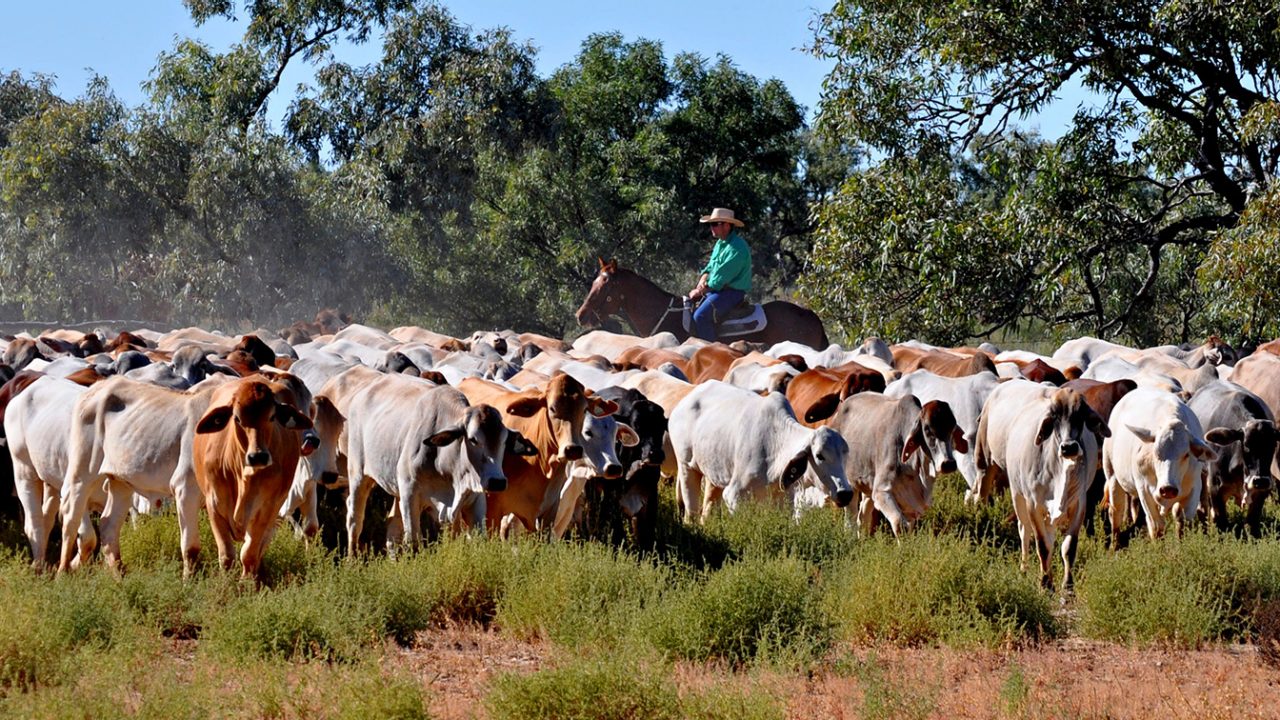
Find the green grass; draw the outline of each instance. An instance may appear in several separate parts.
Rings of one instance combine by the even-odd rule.
[[[681,693],[671,678],[670,668],[654,661],[612,656],[601,658],[585,658],[572,661],[562,666],[525,675],[506,673],[495,678],[486,705],[490,716],[496,720],[629,720],[635,718],[660,720],[688,718],[692,720],[770,720],[784,717],[783,707],[760,691],[742,692],[720,686]]]
[[[996,646],[1051,638],[1060,632],[1052,613],[1052,598],[1039,589],[1035,579],[1020,572],[1005,553],[955,537],[917,534],[905,536],[900,544],[887,537],[863,544],[855,556],[835,570],[826,584],[826,610],[837,626],[839,638],[853,642],[887,641],[902,645],[935,644]]]
[[[1189,530],[1181,539],[1172,534],[1157,541],[1137,540],[1123,551],[1093,558],[1078,587],[1082,608],[1080,631],[1088,637],[1134,644],[1161,644],[1195,648],[1208,642],[1246,639],[1255,631],[1253,615],[1266,602],[1280,598],[1280,547],[1274,540],[1240,541],[1231,535]]]
[[[260,586],[218,568],[206,523],[201,522],[205,561],[193,578],[183,580],[174,516],[144,517],[122,530],[123,578],[94,565],[64,577],[35,574],[11,520],[0,523],[0,615],[0,716],[189,717],[425,717],[420,683],[383,667],[385,659],[439,626],[484,626],[513,638],[550,643],[559,661],[549,670],[495,680],[489,706],[494,717],[609,717],[777,717],[783,710],[759,697],[720,687],[698,692],[675,688],[670,661],[705,663],[727,668],[814,671],[853,647],[879,644],[999,647],[1026,645],[1070,633],[1112,641],[1185,647],[1251,639],[1269,631],[1257,613],[1280,602],[1280,550],[1275,509],[1268,507],[1262,540],[1198,529],[1152,543],[1140,537],[1118,554],[1104,548],[1100,537],[1082,539],[1077,562],[1077,596],[1067,599],[1074,625],[1054,617],[1059,598],[1039,589],[1037,564],[1019,571],[1017,534],[1005,497],[990,505],[964,505],[957,477],[939,483],[934,509],[900,542],[886,534],[860,540],[830,508],[808,513],[797,523],[784,508],[749,506],[736,514],[714,513],[706,527],[687,527],[677,521],[672,491],[664,488],[658,552],[642,555],[587,541],[551,543],[534,536],[511,544],[475,535],[446,539],[394,558],[371,553],[352,560],[279,529],[263,561],[267,580]],[[865,691],[861,713],[870,717],[926,716],[935,705],[932,691],[905,694],[873,663],[860,662],[849,671]],[[1009,715],[1027,699],[1026,679],[1011,669],[1000,690]]]

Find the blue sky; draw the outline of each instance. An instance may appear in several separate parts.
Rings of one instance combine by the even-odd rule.
[[[585,37],[594,32],[618,30],[628,39],[644,38],[661,41],[668,58],[686,50],[712,57],[720,53],[728,55],[740,69],[759,78],[778,77],[813,115],[829,65],[802,50],[812,39],[811,23],[822,6],[806,0],[725,0],[622,2],[591,2],[580,0],[470,0],[445,4],[457,19],[477,30],[508,26],[517,39],[530,41],[539,48],[538,67],[543,76],[573,59]],[[0,71],[40,72],[56,76],[56,91],[67,99],[82,94],[92,71],[107,78],[118,97],[130,105],[143,102],[142,83],[147,79],[160,53],[171,49],[179,37],[194,37],[221,51],[240,38],[245,23],[217,19],[197,28],[180,0],[45,0],[6,3],[0,34]],[[1056,138],[1083,93],[1066,98],[1048,112],[1026,124]],[[310,81],[310,69],[298,63],[282,80],[284,97],[273,96],[268,115],[277,124],[297,84]],[[339,47],[338,58],[356,65],[371,62],[378,54],[372,42],[364,47]]]

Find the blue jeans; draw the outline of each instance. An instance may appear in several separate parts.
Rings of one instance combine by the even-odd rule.
[[[708,292],[703,301],[693,313],[693,333],[695,337],[709,341],[717,340],[716,327],[718,319],[726,316],[729,311],[743,300],[745,293],[740,290],[725,288],[718,292],[714,291]]]

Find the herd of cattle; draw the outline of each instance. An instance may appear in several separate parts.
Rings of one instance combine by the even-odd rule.
[[[604,502],[641,548],[654,545],[659,479],[674,478],[685,522],[700,522],[718,500],[731,512],[745,501],[785,502],[797,513],[828,504],[847,509],[849,521],[868,534],[884,519],[896,535],[908,531],[927,509],[939,476],[957,471],[968,485],[965,499],[983,503],[1008,487],[1019,523],[1024,564],[1034,544],[1046,585],[1057,534],[1069,586],[1078,533],[1100,502],[1107,508],[1115,543],[1126,525],[1143,522],[1158,537],[1170,518],[1225,523],[1228,503],[1239,503],[1255,531],[1272,484],[1277,439],[1272,408],[1280,403],[1280,340],[1242,358],[1215,337],[1199,347],[1132,348],[1087,337],[1066,342],[1051,356],[993,348],[939,348],[912,341],[892,346],[874,337],[851,349],[783,343],[768,347],[589,332],[571,343],[530,333],[482,332],[464,340],[409,326],[388,332],[357,324],[228,336],[191,327],[171,332],[84,333],[64,330],[4,340],[0,409],[14,484],[36,568],[45,566],[52,526],[62,520],[61,571],[69,570],[98,550],[107,565],[118,565],[122,519],[169,501],[176,509],[185,570],[198,559],[200,507],[208,513],[221,564],[230,568],[238,541],[244,575],[257,575],[265,547],[283,516],[309,536],[318,532],[317,485],[345,490],[347,551],[357,553],[369,494],[375,486],[392,496],[387,538],[413,546],[429,530],[543,531],[558,539],[584,520],[584,497]]]

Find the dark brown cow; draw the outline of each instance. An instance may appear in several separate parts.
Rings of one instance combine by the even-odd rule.
[[[919,369],[925,369],[944,377],[961,377],[984,372],[998,374],[993,361],[987,353],[979,352],[970,356],[939,350],[927,350],[901,345],[895,345],[890,348],[894,358],[893,366],[903,374]]]
[[[67,375],[66,379],[82,386],[87,387],[106,379],[107,375],[104,375],[99,372],[96,365],[92,365],[78,370]]]
[[[1064,383],[1062,387],[1074,390],[1082,395],[1086,403],[1105,423],[1109,423],[1111,414],[1116,404],[1123,396],[1137,387],[1137,382],[1128,378],[1109,382],[1105,382],[1089,379],[1075,379]],[[1104,495],[1105,481],[1101,460],[1101,438],[1099,438],[1099,460],[1098,469],[1086,495],[1086,505],[1084,522],[1086,533],[1093,536],[1093,521],[1097,506]]]
[[[800,422],[811,427],[828,423],[844,399],[861,392],[884,392],[886,385],[882,373],[853,362],[831,368],[812,368],[796,375],[788,385],[786,394]]]
[[[215,389],[208,408],[195,427],[194,464],[196,479],[204,496],[222,568],[230,569],[233,559],[233,541],[244,541],[240,555],[244,577],[259,577],[262,555],[275,527],[278,511],[288,494],[301,453],[300,431],[312,428],[312,421],[296,407],[297,400],[287,386],[267,382],[258,378],[244,378]]]
[[[234,349],[247,353],[258,366],[265,367],[274,366],[277,355],[274,350],[256,335],[243,335]]]
[[[106,343],[104,347],[104,351],[114,353],[125,351],[132,349],[139,350],[146,350],[153,347],[154,344],[139,336],[126,331],[121,331],[117,336]]]
[[[1029,361],[1021,361],[1015,360],[1011,361],[1018,366],[1022,376],[1034,382],[1049,382],[1057,386],[1061,386],[1069,380],[1064,373],[1040,359]]]

